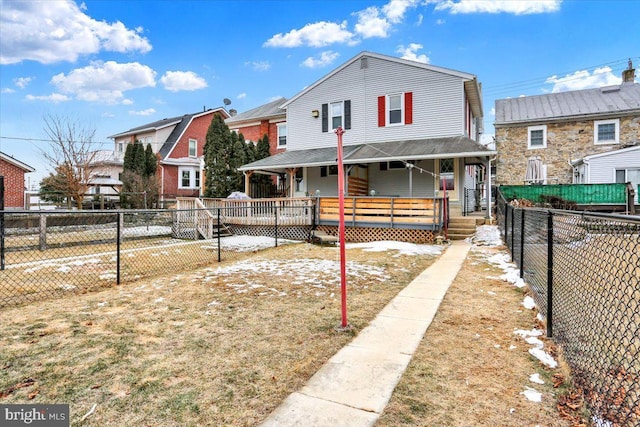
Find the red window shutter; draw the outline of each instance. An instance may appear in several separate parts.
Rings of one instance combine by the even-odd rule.
[[[404,99],[405,107],[405,124],[412,124],[413,118],[412,94],[412,92],[406,92],[405,95],[405,101]]]
[[[379,96],[378,99],[378,127],[384,127],[386,123],[386,121],[385,96]]]

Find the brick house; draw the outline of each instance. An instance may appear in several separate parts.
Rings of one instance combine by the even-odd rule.
[[[576,169],[581,159],[633,146],[640,144],[640,84],[634,83],[635,71],[630,63],[628,69],[624,70],[622,84],[599,88],[497,100],[495,104],[496,117],[495,126],[497,156],[496,161],[496,185],[521,185],[528,183],[564,184],[590,182]],[[527,166],[532,160],[538,163],[541,174],[533,179],[527,173]],[[637,155],[637,150],[628,150],[625,155]],[[608,182],[615,182],[616,177],[611,175]]]
[[[280,107],[288,100],[285,98],[280,98],[276,100],[226,119],[225,122],[230,130],[243,134],[246,140],[256,142],[267,133],[270,145],[270,156],[285,151],[287,139],[287,134],[286,111]]]
[[[206,142],[206,133],[214,115],[219,115],[226,119],[231,116],[224,108],[207,109],[202,112],[164,119],[136,127],[109,137],[114,140],[115,145],[114,156],[122,164],[127,145],[139,140],[145,147],[149,143],[159,159],[158,178],[160,185],[161,200],[173,199],[178,196],[191,197],[197,197],[201,195],[203,190],[203,149]],[[122,171],[122,165],[118,171]]]
[[[4,208],[8,210],[11,209],[25,209],[25,174],[36,171],[34,168],[4,153],[0,152],[0,176],[4,176]]]

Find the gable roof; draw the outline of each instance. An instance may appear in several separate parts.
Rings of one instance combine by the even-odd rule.
[[[640,159],[640,145],[634,146],[617,149],[615,149],[601,153],[586,156],[582,158],[576,160],[572,160],[571,164],[575,166],[583,163],[588,162],[593,159],[597,159],[599,158],[626,154],[636,152],[634,151],[639,151],[638,155],[638,159]]]
[[[36,170],[34,168],[19,160],[14,158],[14,157],[9,155],[2,152],[0,152],[0,159],[1,159],[19,168],[23,169],[26,173],[33,172]]]
[[[283,97],[277,99],[266,104],[262,105],[229,118],[224,121],[228,125],[236,124],[242,122],[254,121],[260,119],[268,119],[286,115],[286,111],[281,106],[288,100]]]
[[[214,112],[220,112],[228,118],[229,114],[222,106],[215,109],[209,109],[205,111],[191,114],[187,114],[180,116],[170,118],[166,118],[132,128],[123,132],[109,136],[107,137],[113,139],[124,136],[137,134],[150,131],[157,131],[167,127],[175,125],[190,119]]]
[[[218,112],[220,112],[224,115],[229,116],[228,112],[223,108],[222,107],[215,109],[210,109],[203,112],[184,115],[181,120],[168,137],[158,152],[163,160],[168,157],[176,144],[180,139],[193,120],[193,119]]]
[[[480,86],[475,75],[459,71],[420,62],[380,54],[366,51],[363,51],[358,54],[298,93],[281,106],[285,108],[291,103],[311,90],[332,77],[353,63],[364,57],[369,57],[423,69],[446,74],[458,77],[465,81],[464,86],[475,116],[482,117],[482,102],[480,90]]]
[[[620,85],[591,89],[553,93],[549,94],[496,100],[496,126],[510,124],[564,120],[571,118],[578,118],[591,116],[595,117],[600,116],[640,113],[640,84],[634,83],[624,83]]]

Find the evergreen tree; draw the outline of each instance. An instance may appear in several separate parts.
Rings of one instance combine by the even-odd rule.
[[[271,176],[263,174],[254,174],[251,179],[251,182],[256,183],[261,190],[259,190],[261,194],[268,194],[275,190],[275,188],[270,190],[264,188],[270,186],[276,186],[273,182],[273,178]],[[270,156],[270,145],[268,135],[264,134],[262,138],[258,140],[256,145],[255,156],[255,161],[260,160]]]
[[[149,177],[154,176],[157,170],[157,158],[150,144],[148,144],[145,151],[145,171],[144,176]]]
[[[237,172],[235,164],[233,160],[234,152],[234,146],[237,141],[237,134],[231,132],[221,116],[215,115],[208,129],[204,148],[205,176],[205,191],[204,195],[207,197],[222,198],[226,197],[232,192],[238,190],[234,177]]]
[[[154,205],[158,200],[158,194],[159,188],[155,174],[157,169],[157,159],[149,143],[145,149],[142,143],[136,141],[135,143],[127,145],[124,158],[122,179],[123,185],[120,199],[122,207],[139,208],[147,208]]]

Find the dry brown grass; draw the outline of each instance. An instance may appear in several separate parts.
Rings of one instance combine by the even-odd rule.
[[[349,322],[354,328],[352,335],[334,331],[340,320],[340,300],[336,282],[337,249],[297,244],[266,250],[242,261],[226,262],[186,273],[139,281],[110,289],[0,311],[0,394],[2,403],[70,403],[72,425],[111,426],[137,425],[180,426],[189,425],[244,426],[255,425],[276,407],[287,395],[300,387],[332,355],[362,329],[399,290],[433,262],[433,257],[399,256],[353,249],[348,251],[348,260],[355,263],[349,271],[360,271],[358,275],[349,277]],[[298,281],[300,270],[323,262],[306,284]],[[279,266],[271,271],[250,268],[258,264]],[[95,403],[98,409],[83,422],[79,421]],[[20,384],[31,378],[33,385],[15,389]],[[237,263],[243,267],[235,272],[231,267]],[[381,281],[375,271],[384,271]]]
[[[510,284],[495,278],[500,276],[500,271],[486,263],[486,257],[482,252],[472,250],[455,281],[450,288],[435,318],[377,425],[381,427],[412,426],[570,426],[569,422],[561,419],[556,408],[558,394],[564,392],[563,388],[554,390],[552,376],[567,369],[551,370],[545,367],[527,352],[532,347],[514,332],[515,328],[529,330],[536,324],[534,313],[522,307],[524,293]],[[528,386],[543,393],[542,403],[535,403],[528,400],[521,394]],[[529,375],[538,372],[546,384],[540,385],[529,382]],[[482,251],[491,251],[485,247]]]

